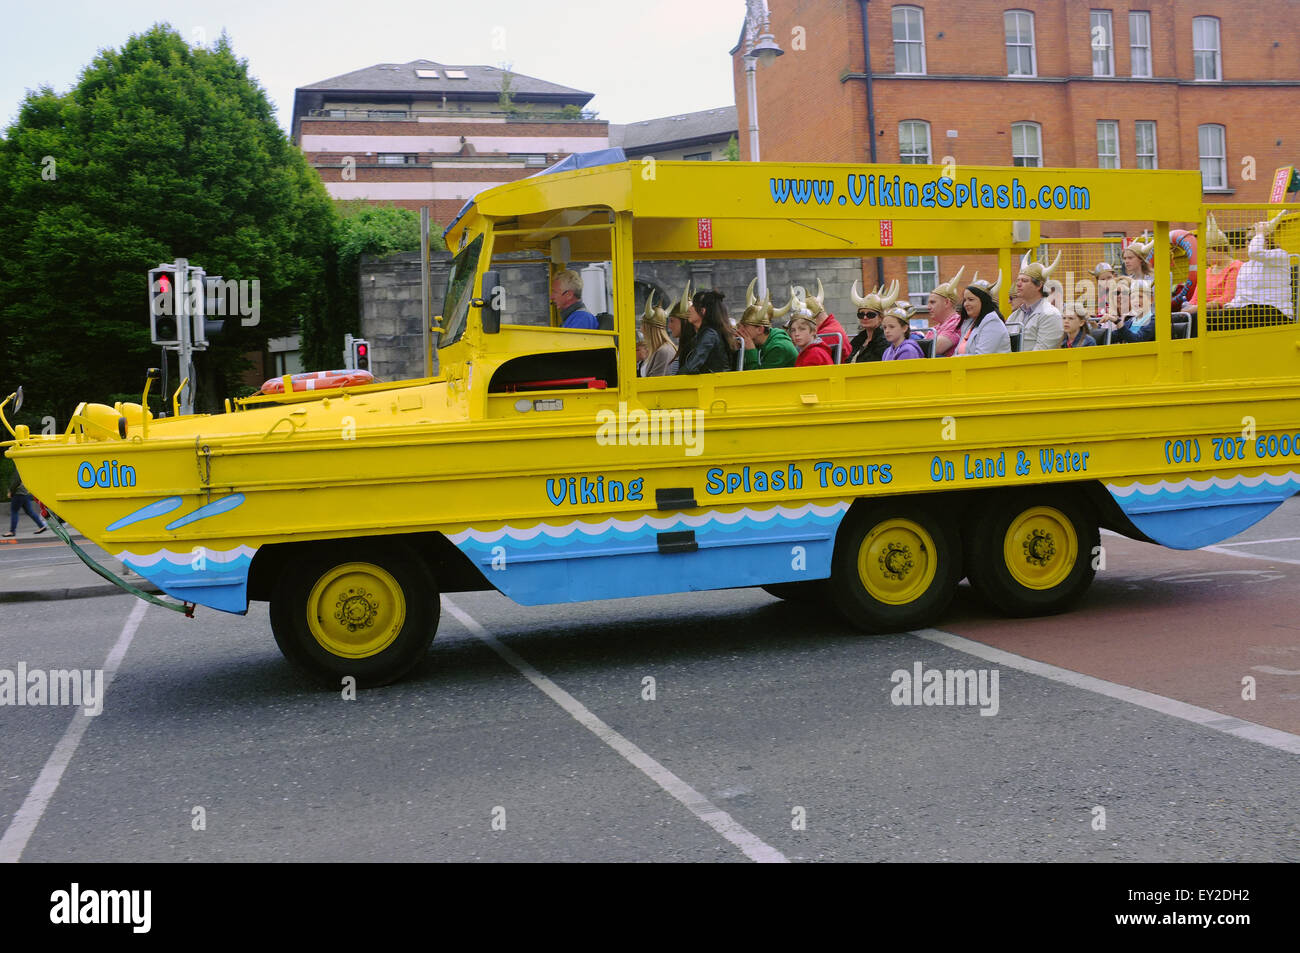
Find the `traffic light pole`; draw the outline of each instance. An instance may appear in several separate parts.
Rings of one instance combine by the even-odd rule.
[[[188,381],[179,397],[179,412],[182,416],[194,413],[194,385],[192,359],[193,349],[190,307],[191,299],[189,284],[189,268],[187,259],[180,258],[175,261],[175,296],[179,336],[178,355],[178,381]],[[168,402],[170,394],[163,393],[164,407]]]

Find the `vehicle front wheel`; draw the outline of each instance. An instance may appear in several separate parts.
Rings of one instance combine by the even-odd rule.
[[[286,567],[272,593],[269,612],[276,642],[287,659],[323,683],[336,686],[344,676],[354,676],[359,687],[379,686],[399,679],[424,658],[438,626],[440,609],[436,584],[425,563],[410,548],[398,543],[357,542],[329,544]]]
[[[1065,489],[1029,490],[1007,493],[982,505],[964,536],[967,549],[966,560],[970,582],[978,594],[1005,615],[1017,617],[1049,614],[1063,611],[1073,605],[1086,590],[1095,576],[1094,558],[1099,548],[1098,524],[1075,494]]]
[[[952,600],[960,574],[960,550],[956,534],[939,515],[917,502],[877,503],[851,516],[852,523],[842,529],[832,562],[831,593],[836,606],[850,623],[867,632],[896,632],[929,626],[941,616]]]

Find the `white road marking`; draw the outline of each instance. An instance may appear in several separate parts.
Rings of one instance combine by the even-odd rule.
[[[18,861],[49,803],[55,793],[84,733],[94,719],[79,709],[54,749],[28,795],[16,813],[0,841],[0,862],[13,863]],[[103,666],[104,674],[103,692],[106,698],[110,684],[125,655],[149,604],[137,600]]]
[[[1264,674],[1275,675],[1300,676],[1300,670],[1289,670],[1266,665],[1251,666],[1251,670],[1260,672]]]
[[[1027,658],[946,632],[934,629],[916,630],[910,634],[1001,665],[1116,699],[1218,731],[1294,754],[1300,754],[1300,736],[1127,686],[1122,685]]]
[[[581,724],[642,772],[753,861],[771,863],[789,863],[785,856],[750,832],[693,788],[606,724],[572,696],[485,630],[481,625],[444,595],[441,600],[447,610],[476,637],[483,642]]]
[[[1300,542],[1300,537],[1290,537],[1288,538],[1277,538],[1220,543],[1219,546],[1224,547],[1246,546],[1290,542]]]
[[[1245,558],[1295,565],[1300,565],[1300,559],[1295,559],[1256,553],[1242,552],[1220,546],[1208,546],[1200,548],[1200,551]]]

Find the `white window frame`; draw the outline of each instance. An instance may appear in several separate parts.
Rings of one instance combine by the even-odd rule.
[[[929,295],[938,284],[938,255],[906,256],[908,298],[911,304],[918,308],[926,307]],[[929,285],[921,290],[913,290],[915,277],[918,285]]]
[[[404,166],[408,167],[418,164],[418,155],[406,153],[378,153],[376,156],[376,164],[382,166]]]
[[[924,12],[922,8],[908,5],[896,5],[891,10],[891,23],[893,31],[897,30],[899,13],[903,14],[904,26],[907,35],[902,41],[893,35],[893,49],[896,75],[926,75],[926,59],[924,21]],[[920,71],[899,69],[899,45],[906,47],[919,46],[920,52]],[[909,14],[915,14],[918,22],[918,35],[913,39]]]
[[[1096,120],[1098,169],[1121,169],[1119,138],[1119,120]],[[1103,146],[1110,146],[1113,145],[1113,151],[1103,152]],[[1103,160],[1113,160],[1113,164],[1103,164]],[[1104,141],[1104,137],[1113,141]]]
[[[1156,120],[1136,120],[1135,125],[1135,141],[1136,169],[1159,169],[1158,154],[1158,145],[1157,124]],[[1150,126],[1150,141],[1151,149],[1150,153],[1141,152],[1142,138],[1139,129],[1145,126]],[[1144,158],[1150,158],[1150,165],[1142,163]]]
[[[1200,124],[1198,128],[1198,147],[1203,191],[1228,191],[1226,148],[1226,128],[1221,124]],[[1208,132],[1213,134],[1217,131],[1219,150],[1217,154],[1206,150],[1204,143],[1204,134]],[[1214,182],[1207,175],[1207,163],[1219,163],[1219,181]]]
[[[1092,62],[1092,76],[1097,77],[1115,77],[1114,49],[1114,31],[1112,10],[1092,9],[1090,13],[1089,43]],[[1098,72],[1097,56],[1104,47],[1094,47],[1092,38],[1095,27],[1105,25],[1107,40],[1105,47],[1107,61],[1106,72]]]
[[[899,122],[899,164],[930,164],[932,160],[932,147],[930,122],[922,120],[905,120]],[[922,158],[916,158],[920,154],[914,151],[904,152],[904,127],[911,127],[913,134],[912,145],[915,146],[915,129],[918,125],[924,129],[924,153]]]
[[[1131,76],[1135,78],[1151,78],[1153,74],[1153,67],[1151,43],[1151,16],[1149,11],[1129,11],[1130,62]],[[1146,72],[1139,71],[1136,65],[1139,50],[1146,57]]]
[[[1043,167],[1043,154],[1041,126],[1038,122],[1024,121],[1011,124],[1011,134],[1013,167],[1017,166],[1016,159],[1035,159],[1034,164],[1020,163],[1018,167],[1030,167],[1039,168]],[[1022,137],[1027,131],[1032,131],[1036,140],[1037,153],[1031,153],[1026,145],[1026,149],[1020,153],[1016,152],[1016,133],[1018,129],[1022,130]]]
[[[1221,58],[1221,31],[1219,18],[1208,16],[1193,17],[1193,58],[1194,80],[1200,82],[1221,82],[1223,78]],[[1205,77],[1198,75],[1198,65],[1205,53],[1213,53],[1214,75]],[[1197,47],[1198,26],[1204,27],[1213,26],[1213,46]]]
[[[1034,27],[1034,15],[1031,11],[1020,9],[1004,10],[1004,39],[1008,60],[1008,76],[1021,77],[1037,77],[1036,56],[1036,45]],[[1018,50],[1027,47],[1029,51],[1030,70],[1026,73],[1011,73],[1011,59],[1010,55],[1013,48]],[[1020,35],[1021,17],[1028,17],[1028,43],[1024,42],[1024,38]],[[1012,18],[1015,18],[1017,35],[1015,44],[1007,36]]]

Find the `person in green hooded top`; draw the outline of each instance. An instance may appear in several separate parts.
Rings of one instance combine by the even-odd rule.
[[[744,341],[743,369],[765,369],[794,366],[798,351],[787,332],[771,325],[771,306],[764,300],[750,305],[743,313],[738,329]]]

